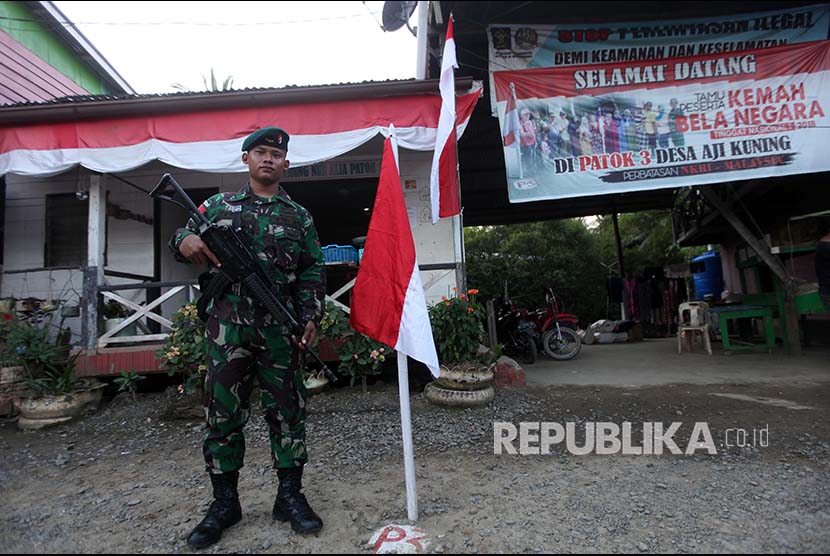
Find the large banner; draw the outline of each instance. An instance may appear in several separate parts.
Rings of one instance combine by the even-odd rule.
[[[683,186],[830,170],[830,41],[822,40],[800,44],[645,61],[606,63],[493,72],[495,97],[501,126],[511,203]]]
[[[830,27],[830,6],[825,5],[797,6],[785,10],[718,17],[702,17],[695,19],[573,25],[553,25],[549,26],[496,24],[488,27],[490,72],[534,68],[656,60],[677,57],[726,53],[828,39]],[[491,107],[495,116],[495,103]]]

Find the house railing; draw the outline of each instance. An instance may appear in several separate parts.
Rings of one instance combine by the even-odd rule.
[[[199,288],[196,280],[156,282],[144,282],[137,284],[128,284],[113,286],[99,286],[98,290],[105,300],[112,300],[134,312],[113,328],[98,337],[97,348],[111,347],[112,344],[136,343],[152,343],[166,340],[173,325],[172,321],[155,312],[161,309],[161,304],[184,291],[187,304],[198,296]],[[124,297],[117,292],[141,289],[148,290],[168,288],[172,288],[151,300],[142,305]],[[134,323],[138,323],[145,333],[139,335],[115,336]],[[158,332],[154,332],[144,324],[143,319],[157,323]]]
[[[172,321],[155,312],[160,309],[162,303],[172,298],[181,292],[185,292],[185,303],[189,303],[201,294],[197,280],[159,282],[144,282],[136,284],[112,285],[99,286],[98,290],[105,300],[111,300],[134,312],[130,316],[125,318],[113,328],[98,337],[97,344],[98,348],[112,347],[112,344],[164,342],[169,336],[169,332],[173,327]],[[160,291],[160,288],[172,288],[163,294],[154,293],[155,300],[147,297],[148,301],[142,305],[115,292],[120,292],[139,289]],[[336,300],[353,288],[355,280],[352,280],[330,296],[326,295],[326,300],[330,301],[341,307],[345,312],[349,313],[349,307]],[[145,334],[123,336],[116,335],[134,323],[138,324]],[[158,332],[153,332],[144,324],[143,319],[157,323]]]

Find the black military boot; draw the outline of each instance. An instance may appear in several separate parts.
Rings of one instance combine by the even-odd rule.
[[[291,527],[294,532],[303,534],[316,533],[322,529],[323,523],[319,516],[311,509],[305,496],[300,492],[302,488],[302,482],[303,466],[289,469],[278,469],[279,485],[278,492],[272,512],[272,518],[283,522],[291,520]]]
[[[241,521],[241,506],[239,501],[237,488],[238,484],[239,472],[222,473],[224,474],[210,474],[215,499],[210,506],[205,517],[188,536],[187,543],[192,549],[202,549],[214,544],[221,538],[222,531]]]

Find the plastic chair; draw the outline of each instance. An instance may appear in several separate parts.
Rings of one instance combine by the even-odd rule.
[[[704,302],[686,302],[679,305],[679,317],[680,321],[678,325],[677,338],[678,354],[682,353],[682,338],[686,335],[689,339],[689,351],[693,351],[693,336],[696,331],[702,334],[704,345],[708,354],[712,356],[712,352],[709,333],[709,324],[706,323],[706,313],[708,310],[708,304]],[[688,312],[689,317],[687,322],[685,315]]]

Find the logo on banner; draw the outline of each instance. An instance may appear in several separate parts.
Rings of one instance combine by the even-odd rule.
[[[527,190],[536,188],[537,184],[535,180],[531,179],[524,180],[518,180],[514,182],[514,188],[521,190]]]
[[[538,43],[538,35],[537,31],[529,27],[518,28],[516,32],[515,40],[517,48],[524,50],[531,50],[537,47]]]
[[[509,27],[493,27],[491,30],[491,37],[494,49],[504,50],[508,50],[512,48],[511,39],[511,31]]]

